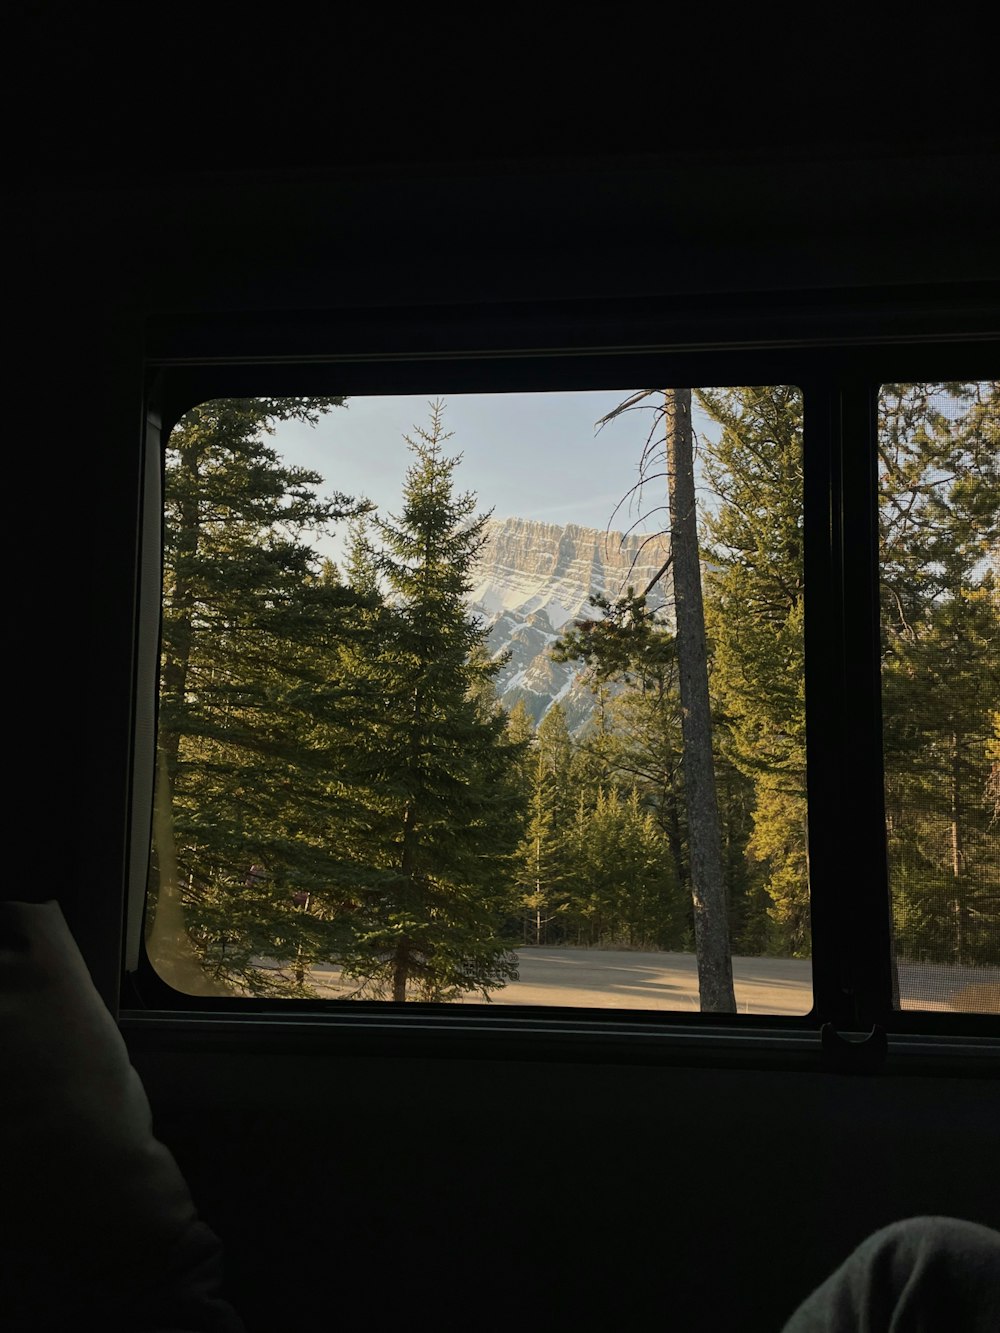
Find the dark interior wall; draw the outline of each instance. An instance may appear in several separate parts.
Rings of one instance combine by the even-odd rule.
[[[670,1327],[688,1330],[777,1330],[796,1303],[873,1230],[916,1213],[960,1216],[1000,1228],[1000,1085],[977,1080],[488,1061],[271,1056],[263,1078],[259,1058],[232,1054],[198,1058],[162,1053],[135,1056],[153,1103],[156,1132],[173,1148],[206,1215],[226,1241],[231,1295],[253,1331],[343,1325],[390,1327],[422,1310],[442,1327]]]
[[[14,206],[21,230],[9,256],[23,304],[15,325],[23,362],[9,424],[22,474],[13,494],[46,496],[31,539],[52,555],[50,572],[17,580],[38,635],[30,670],[42,732],[28,799],[42,808],[45,873],[22,890],[49,896],[54,881],[100,985],[111,998],[117,984],[130,748],[134,566],[144,330],[149,315],[304,309],[451,301],[826,290],[834,294],[861,286],[983,282],[1000,276],[994,235],[995,161],[979,147],[813,152],[801,137],[787,153],[710,143],[694,158],[679,149],[661,160],[581,161],[565,150],[556,159],[368,168],[357,154],[344,171],[173,169],[165,174],[83,166],[71,180],[43,161]],[[865,1234],[900,1215],[938,1211],[1000,1225],[997,1084],[973,1080],[458,1060],[175,1053],[146,1048],[135,1058],[152,1100],[157,1130],[176,1153],[206,1214],[227,1242],[234,1298],[253,1329],[279,1329],[348,1322],[377,1329],[429,1307],[445,1327],[660,1321],[684,1328],[769,1328]],[[961,180],[962,192],[927,195],[942,180]]]
[[[992,226],[997,187],[995,155],[975,144],[951,153],[906,143],[887,153],[768,148],[583,159],[565,155],[534,161],[422,163],[393,168],[353,164],[338,171],[241,170],[130,174],[96,170],[67,181],[45,174],[24,190],[34,246],[96,305],[145,317],[150,312],[405,305],[409,303],[838,289],[864,285],[980,281],[1000,276]]]

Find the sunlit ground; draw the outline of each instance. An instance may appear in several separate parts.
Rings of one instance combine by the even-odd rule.
[[[518,950],[519,980],[492,994],[493,1004],[696,1012],[699,1008],[696,958],[689,954],[565,948],[526,948]],[[901,1009],[1000,1013],[1000,968],[973,968],[931,964],[899,963]],[[808,960],[734,957],[734,985],[738,1014],[802,1016],[812,1007],[811,964]],[[307,978],[311,987],[323,998],[347,998],[358,984],[342,979],[338,968],[311,968]],[[464,1002],[481,1002],[481,996],[469,994]]]

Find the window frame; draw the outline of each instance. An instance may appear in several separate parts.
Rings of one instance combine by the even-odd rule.
[[[213,1040],[237,1039],[240,1031],[354,1046],[460,1054],[470,1047],[578,1058],[588,1051],[606,1058],[832,1063],[829,1034],[884,1031],[910,1068],[934,1046],[933,1067],[958,1059],[978,1068],[1000,1034],[1000,1016],[894,1009],[882,759],[877,488],[877,395],[883,382],[992,377],[1000,360],[993,304],[965,289],[948,304],[913,292],[860,296],[856,305],[799,295],[776,307],[760,301],[665,309],[649,302],[583,302],[511,307],[264,315],[151,321],[147,339],[143,452],[145,481],[137,574],[133,710],[132,811],[121,1001],[122,1024],[138,1032],[199,1032]],[[211,398],[319,394],[522,392],[645,385],[668,387],[761,383],[798,385],[804,396],[804,536],[807,780],[814,1003],[810,1013],[796,1018],[479,1005],[436,1006],[417,1003],[202,999],[176,993],[153,971],[140,940],[145,886],[159,637],[162,442],[185,409]]]

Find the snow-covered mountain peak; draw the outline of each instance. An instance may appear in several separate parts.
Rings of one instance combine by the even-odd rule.
[[[613,600],[631,587],[641,593],[662,570],[669,548],[667,538],[597,530],[574,524],[560,525],[520,518],[490,519],[469,600],[471,612],[489,627],[487,646],[496,655],[506,651],[511,655],[496,682],[499,694],[508,708],[520,699],[537,721],[557,699],[564,704],[571,730],[584,725],[594,704],[588,689],[578,683],[575,664],[553,662],[548,651],[572,620],[597,617],[588,600],[599,593]],[[654,608],[664,603],[664,592],[659,584],[648,598]]]
[[[596,530],[574,524],[560,525],[520,518],[490,519],[486,530],[487,542],[479,562],[475,586],[469,598],[476,608],[490,617],[513,611],[523,618],[543,610],[554,630],[560,631],[571,620],[592,613],[588,599],[595,593],[617,598],[630,586],[641,592],[662,568],[668,548],[665,538]]]

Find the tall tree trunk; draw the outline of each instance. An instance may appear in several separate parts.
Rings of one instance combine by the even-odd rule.
[[[181,463],[192,483],[180,510],[170,615],[174,621],[170,642],[164,647],[160,681],[161,714],[159,723],[152,839],[156,855],[157,873],[156,912],[146,942],[148,954],[158,974],[176,989],[191,995],[223,995],[231,993],[229,987],[212,978],[198,957],[187,932],[185,910],[181,898],[174,830],[174,795],[189,671],[194,639],[194,590],[188,569],[199,552],[200,520],[197,483],[201,456],[199,446],[190,446],[181,453]]]
[[[712,749],[712,733],[708,686],[707,653],[696,516],[690,388],[665,392],[666,440],[672,563],[683,746],[683,769],[689,825],[690,867],[701,1011],[736,1013],[722,858],[719,815]]]
[[[951,859],[955,898],[953,906],[956,935],[956,961],[959,965],[964,961],[965,949],[965,923],[961,889],[961,881],[964,855],[962,843],[960,779],[961,775],[961,741],[957,732],[952,735],[951,795]]]
[[[674,868],[678,890],[684,893],[688,888],[688,869],[684,857],[680,810],[680,804],[683,794],[676,769],[672,765],[666,773],[658,813],[660,827],[667,841]]]
[[[404,947],[400,946],[396,951],[393,962],[393,1002],[402,1003],[406,1001],[406,986],[409,968],[408,963],[408,954]]]
[[[186,699],[187,683],[194,638],[194,590],[189,570],[197,557],[200,539],[200,518],[198,488],[201,454],[199,445],[193,444],[181,450],[180,464],[188,485],[187,494],[180,507],[174,564],[174,580],[169,615],[173,623],[172,630],[164,647],[160,683],[161,719],[158,731],[159,747],[166,760],[161,772],[169,784],[171,803],[178,764],[181,730],[180,724]]]
[[[416,836],[414,808],[412,802],[408,802],[404,812],[402,846],[400,866],[401,877],[412,890],[415,871],[415,860],[414,855]],[[394,1002],[401,1003],[406,1002],[406,988],[412,961],[409,941],[404,938],[397,944],[392,957],[392,982]],[[418,718],[420,710],[418,701],[417,710]]]
[[[146,945],[149,957],[157,973],[175,989],[189,995],[224,995],[232,993],[229,987],[210,974],[199,958],[187,932],[185,911],[180,892],[171,800],[172,782],[167,773],[167,755],[161,749],[158,755],[158,773],[153,814],[153,838],[156,850],[158,883],[155,917],[147,935]]]

